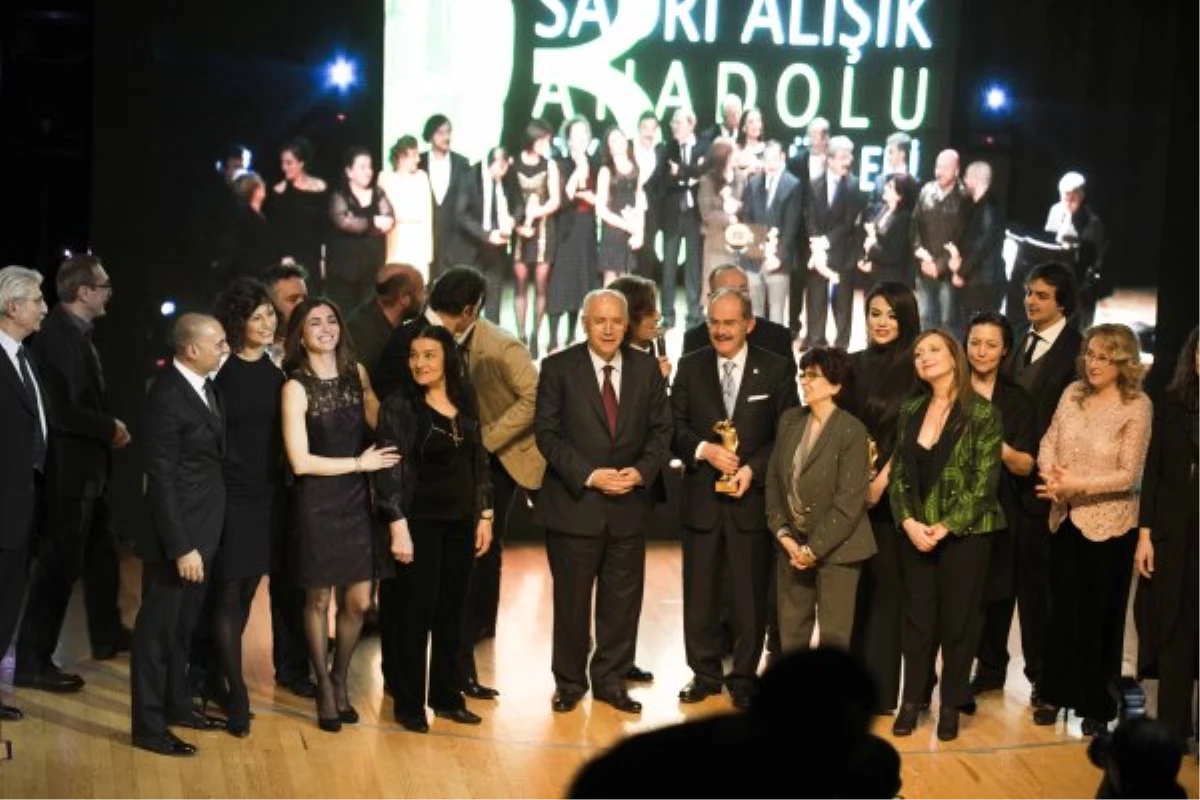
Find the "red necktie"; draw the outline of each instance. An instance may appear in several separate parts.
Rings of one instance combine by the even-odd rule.
[[[615,439],[618,419],[618,402],[615,390],[611,380],[611,376],[614,368],[611,364],[603,366],[604,374],[604,380],[602,390],[602,399],[611,439]]]

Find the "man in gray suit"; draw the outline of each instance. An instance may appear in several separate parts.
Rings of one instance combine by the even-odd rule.
[[[866,495],[869,482],[868,434],[860,421],[837,407],[835,400],[850,376],[851,361],[842,350],[815,348],[801,357],[801,386],[808,408],[785,411],[768,469],[766,503],[768,523],[780,546],[776,569],[779,603],[779,626],[784,653],[809,647],[819,607],[821,645],[849,649],[861,563],[876,553],[876,545],[866,512]]]

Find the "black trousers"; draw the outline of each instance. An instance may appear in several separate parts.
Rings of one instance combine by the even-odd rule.
[[[484,275],[486,282],[486,296],[484,310],[484,314],[489,321],[500,324],[500,307],[505,278],[509,270],[509,266],[503,250],[489,244],[479,246],[477,257],[477,267]]]
[[[119,565],[106,498],[55,497],[47,506],[45,532],[38,543],[36,558],[31,571],[28,600],[18,639],[16,672],[36,673],[49,666],[58,643],[73,587],[82,577],[89,639],[94,652],[115,644],[122,627],[118,603]]]
[[[596,536],[577,535],[554,530],[546,530],[547,555],[553,580],[554,611],[552,667],[559,693],[579,695],[587,691],[590,684],[594,691],[612,695],[624,691],[624,676],[633,665],[644,590],[645,560],[645,538],[637,533],[606,530]],[[589,663],[594,589],[595,593],[595,650]]]
[[[684,526],[682,544],[682,574],[685,651],[688,664],[697,678],[710,683],[719,683],[723,680],[721,615],[722,575],[728,568],[731,599],[729,621],[734,636],[731,668],[727,679],[730,685],[750,682],[755,678],[762,653],[767,613],[767,588],[772,552],[770,534],[765,530],[743,531],[735,524],[727,510],[722,509],[720,521],[714,529],[704,531]]]
[[[305,590],[299,587],[286,569],[282,568],[270,576],[268,587],[271,612],[272,634],[272,655],[276,683],[289,684],[310,679],[310,664],[303,628],[303,614],[305,602]]]
[[[143,563],[142,598],[134,630],[130,666],[132,729],[134,735],[160,735],[166,732],[168,721],[191,713],[191,695],[186,674],[190,646],[206,595],[207,583],[189,583],[182,580],[173,561]]]
[[[1193,689],[1198,667],[1197,647],[1200,636],[1200,614],[1198,610],[1198,597],[1200,593],[1200,557],[1197,547],[1199,535],[1195,523],[1191,523],[1184,532],[1188,540],[1179,610],[1174,627],[1167,635],[1158,652],[1159,684],[1157,718],[1166,725],[1183,741],[1192,735],[1192,707]]]
[[[701,307],[701,295],[707,290],[702,285],[702,259],[701,255],[703,240],[699,217],[693,209],[681,212],[676,224],[670,229],[664,228],[664,247],[661,289],[661,303],[664,328],[675,326],[675,308],[680,246],[685,245],[684,279],[686,302],[686,315],[685,324],[688,329],[702,322]]]
[[[1009,655],[1007,648],[1014,607],[1019,614],[1025,675],[1032,685],[1038,686],[1041,678],[1046,643],[1051,535],[1048,529],[1048,519],[1046,514],[1033,515],[1021,508],[1009,515],[1009,535],[1013,537],[1013,553],[1015,562],[1014,595],[986,604],[983,630],[977,654],[976,673],[980,678],[1005,680]]]
[[[920,704],[927,702],[932,690],[932,678],[939,647],[942,653],[941,706],[956,708],[971,701],[970,671],[982,624],[982,596],[991,546],[988,534],[956,536],[950,533],[931,553],[921,553],[908,540],[900,547],[906,608],[902,639],[904,662],[904,702]]]
[[[1089,541],[1068,518],[1051,537],[1050,598],[1041,698],[1046,704],[1073,709],[1080,716],[1108,722],[1116,716],[1116,702],[1108,693],[1109,682],[1120,675],[1125,617],[1137,536],[1132,532],[1101,542]]]
[[[903,532],[897,531],[893,519],[884,506],[876,506],[869,513],[878,553],[862,563],[857,589],[854,624],[851,636],[851,651],[867,668],[875,683],[880,711],[895,710],[900,691],[901,659],[901,633],[903,621],[904,599],[900,551],[902,547],[912,548]],[[880,501],[885,505],[888,501],[885,495]]]
[[[814,270],[806,270],[805,284],[807,317],[808,321],[806,341],[809,347],[824,347],[829,344],[826,335],[828,307],[832,305],[836,330],[835,345],[844,349],[849,346],[852,327],[854,288],[853,276],[849,274],[842,275],[842,281],[835,285],[831,296],[829,281]]]
[[[642,246],[636,253],[636,274],[652,281],[661,285],[663,263],[656,253],[655,244],[659,230],[656,218],[648,211],[644,220],[644,241]]]
[[[393,590],[388,595],[388,602],[397,606],[387,610],[381,593],[381,622],[391,626],[392,654],[387,666],[390,673],[386,675],[393,694],[396,714],[423,714],[426,701],[434,709],[453,710],[465,707],[459,664],[464,609],[474,552],[474,522],[469,519],[452,521],[409,520],[414,556],[410,564],[397,563]]]
[[[6,653],[16,632],[27,582],[29,559],[29,546],[27,544],[17,548],[0,548],[0,653]]]
[[[478,679],[474,655],[476,644],[479,640],[495,633],[499,606],[503,543],[513,502],[525,496],[495,454],[489,454],[490,472],[493,489],[493,504],[494,514],[492,543],[485,554],[474,560],[464,613],[464,625],[460,647],[460,668],[464,681]]]

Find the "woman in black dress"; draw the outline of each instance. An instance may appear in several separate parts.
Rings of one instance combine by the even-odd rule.
[[[851,355],[855,379],[853,392],[844,399],[845,409],[862,421],[876,445],[878,455],[873,466],[875,473],[868,490],[868,514],[876,540],[877,554],[864,563],[859,582],[851,649],[871,671],[878,690],[879,712],[889,714],[896,708],[900,687],[902,596],[899,549],[903,535],[898,531],[885,495],[891,470],[897,420],[901,404],[918,390],[910,347],[921,329],[915,296],[909,288],[896,282],[876,283],[865,299],[868,347]]]
[[[262,178],[256,173],[249,171],[241,173],[234,181],[232,188],[237,201],[226,232],[227,237],[223,245],[226,251],[223,261],[225,266],[223,280],[230,281],[240,276],[257,276],[264,270],[278,263],[278,253],[271,230],[262,212],[266,189]]]
[[[326,182],[308,173],[307,166],[312,160],[313,153],[311,144],[304,137],[298,137],[287,142],[280,151],[280,165],[284,180],[275,184],[266,201],[265,213],[282,261],[304,266],[313,274],[320,274],[322,249],[328,227],[329,198]]]
[[[984,630],[1001,629],[1005,632],[1003,650],[997,650],[994,643],[981,635],[977,650],[978,663],[973,690],[997,681],[1003,686],[1008,661],[1007,636],[1013,612],[1013,597],[1016,590],[1017,552],[1016,537],[1028,534],[1021,530],[1023,515],[1021,500],[1022,492],[1033,496],[1033,483],[1025,479],[1033,472],[1038,444],[1035,429],[1035,407],[1027,392],[999,369],[1013,346],[1014,337],[1012,329],[1006,318],[997,312],[987,311],[974,314],[969,321],[963,345],[970,365],[972,386],[977,397],[987,400],[1000,411],[1003,439],[1001,458],[1003,467],[998,491],[1007,524],[1005,529],[993,532],[987,581],[984,590]],[[973,699],[967,710],[973,710]]]
[[[262,576],[275,570],[283,524],[285,495],[283,477],[280,393],[285,377],[266,354],[274,339],[278,319],[265,285],[251,278],[239,278],[216,299],[215,314],[225,330],[232,353],[214,379],[224,399],[226,453],[224,467],[227,498],[224,528],[212,568],[213,632],[219,664],[229,693],[224,707],[228,715],[227,731],[240,738],[249,734],[249,699],[242,668],[242,638],[253,597]]]
[[[483,555],[491,545],[493,512],[487,451],[483,448],[477,405],[452,336],[443,326],[426,326],[413,339],[403,389],[389,395],[379,414],[378,443],[398,452],[402,461],[377,477],[378,505],[390,528],[392,554],[399,563],[396,568],[397,604],[404,610],[395,619],[396,665],[387,679],[394,696],[396,718],[408,731],[427,732],[426,697],[436,716],[463,724],[478,724],[482,719],[466,709],[457,659],[472,559]]]
[[[591,138],[591,127],[585,118],[575,117],[563,124],[563,137],[567,145],[567,155],[558,163],[563,182],[563,202],[556,221],[558,240],[548,288],[547,309],[550,330],[549,353],[558,349],[558,321],[565,314],[567,318],[566,346],[574,342],[577,323],[584,296],[598,284],[596,220],[596,170],[588,154]]]
[[[1135,606],[1139,640],[1139,677],[1159,677],[1157,718],[1169,727],[1182,743],[1192,736],[1193,683],[1197,676],[1197,639],[1200,634],[1197,605],[1200,564],[1198,552],[1200,495],[1197,478],[1200,444],[1198,425],[1200,379],[1198,375],[1198,331],[1194,328],[1180,354],[1172,381],[1163,398],[1156,405],[1148,454],[1143,475],[1135,565],[1139,576]]]
[[[376,271],[385,263],[387,234],[394,225],[393,209],[385,193],[374,184],[374,173],[370,152],[363,147],[351,147],[344,158],[345,183],[330,194],[329,215],[333,225],[327,256],[326,289],[331,299],[344,308],[353,308],[373,295]]]
[[[529,345],[534,358],[538,358],[538,338],[547,307],[547,291],[556,240],[554,215],[560,204],[561,191],[558,166],[550,156],[551,128],[543,121],[535,118],[526,127],[521,150],[514,161],[513,166],[519,188],[521,203],[514,214],[517,224],[513,255],[515,284],[514,301],[518,339]],[[534,275],[535,289],[535,318],[533,336],[526,337],[528,283],[531,269]]]
[[[631,274],[637,268],[637,252],[643,245],[646,198],[639,186],[638,166],[634,160],[632,143],[619,128],[613,126],[604,134],[604,162],[597,175],[596,210],[602,221],[598,255],[598,266],[601,271],[603,285],[607,286],[621,276]]]
[[[885,181],[882,193],[883,204],[878,214],[865,224],[864,255],[857,266],[870,282],[896,282],[912,288],[915,279],[914,262],[909,235],[913,209],[918,195],[917,182],[908,174],[894,174]]]
[[[375,574],[374,532],[366,474],[394,466],[400,460],[394,449],[366,445],[379,406],[364,368],[356,363],[345,339],[342,313],[332,301],[318,297],[304,300],[290,317],[285,345],[285,370],[289,375],[282,392],[283,435],[287,456],[296,478],[293,513],[296,554],[296,582],[306,590],[305,635],[318,684],[317,707],[320,729],[336,733],[343,722],[356,723],[359,715],[349,703],[347,685],[348,668],[371,597],[371,581]],[[331,587],[338,589],[336,643],[332,671],[327,667],[328,619]]]

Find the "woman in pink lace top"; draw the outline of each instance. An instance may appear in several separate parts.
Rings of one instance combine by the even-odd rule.
[[[1144,371],[1135,334],[1124,325],[1098,325],[1088,330],[1079,364],[1080,379],[1066,388],[1039,449],[1038,466],[1041,477],[1038,495],[1051,501],[1051,609],[1041,697],[1045,705],[1034,710],[1034,724],[1054,725],[1060,710],[1072,709],[1083,718],[1082,733],[1093,736],[1116,716],[1115,702],[1107,691],[1109,681],[1118,676],[1121,662],[1124,617],[1131,579],[1140,482],[1150,436],[1152,404],[1140,388]]]

